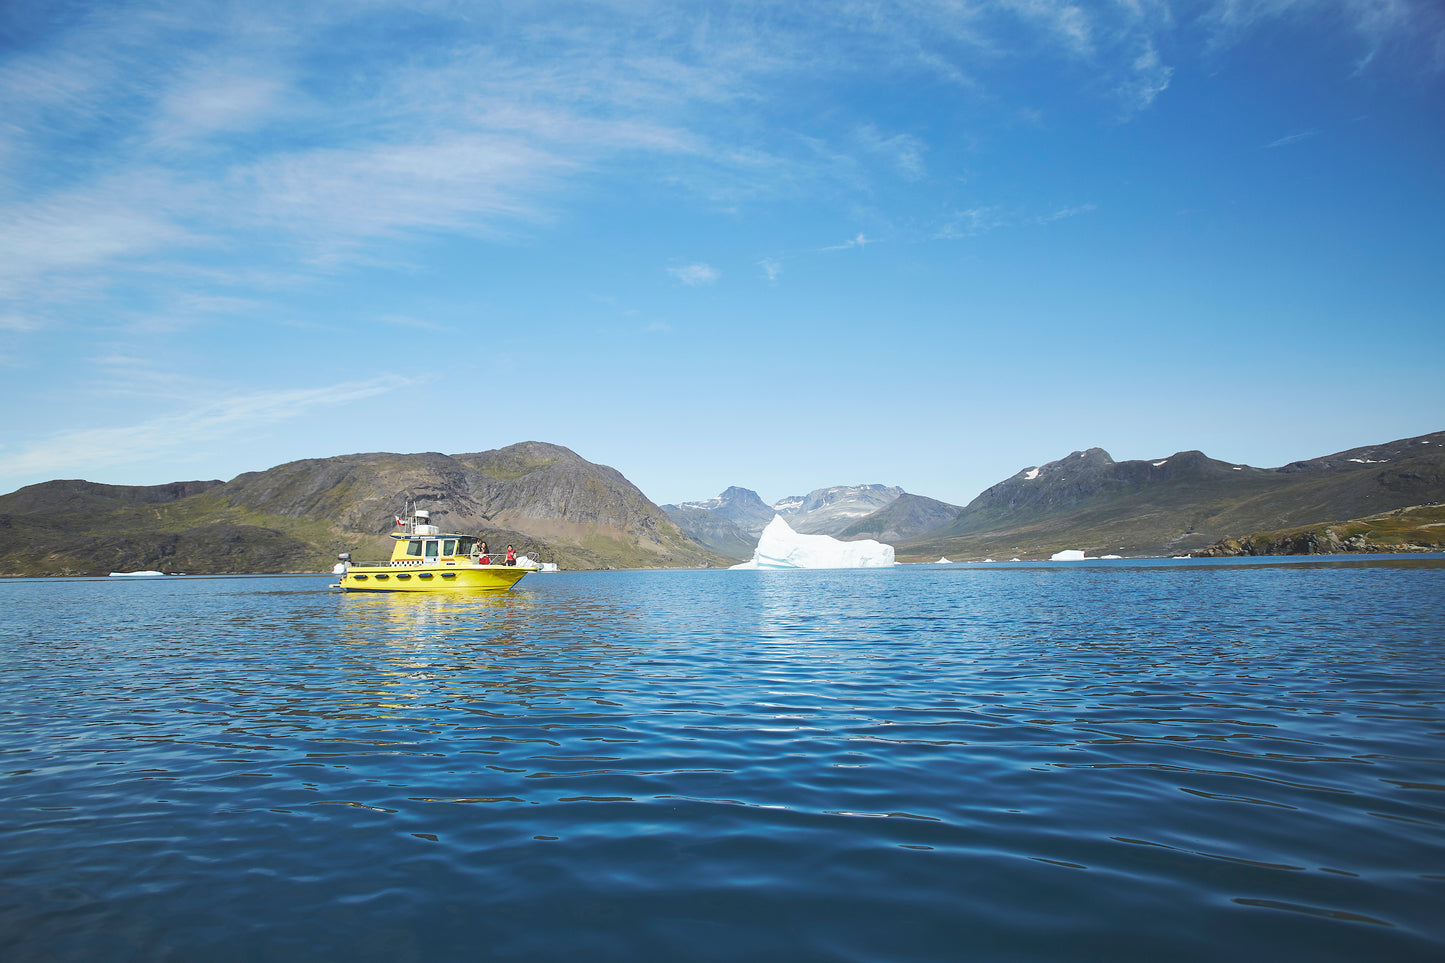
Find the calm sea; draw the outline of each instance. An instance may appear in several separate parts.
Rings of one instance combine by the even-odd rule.
[[[0,581],[0,958],[7,960],[461,960],[1439,960],[1445,957],[1445,558],[1248,564],[1193,561],[901,567],[885,571],[568,573],[532,576],[501,596],[365,596],[328,592],[329,577]]]

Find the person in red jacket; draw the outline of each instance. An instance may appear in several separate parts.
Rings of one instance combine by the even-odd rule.
[[[512,566],[516,565],[516,558],[513,546],[509,544],[506,550],[505,565]]]

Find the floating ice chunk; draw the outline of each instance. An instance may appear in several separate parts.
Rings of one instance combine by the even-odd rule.
[[[163,576],[164,572],[152,570],[140,570],[142,571],[120,572],[113,572],[109,573],[109,577],[136,577],[145,578]]]
[[[1080,550],[1065,550],[1053,554],[1050,558],[1051,561],[1065,561],[1084,560],[1086,556],[1084,552]]]
[[[950,560],[945,557],[941,557],[936,564],[953,564]]]
[[[779,514],[763,530],[752,560],[733,566],[732,569],[812,569],[890,567],[895,564],[894,547],[873,540],[843,541],[824,535],[802,534],[793,531]]]

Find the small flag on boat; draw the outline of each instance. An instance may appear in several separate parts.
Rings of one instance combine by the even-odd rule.
[[[401,517],[397,516],[394,516],[395,520],[395,524],[398,526],[402,526],[404,523]]]

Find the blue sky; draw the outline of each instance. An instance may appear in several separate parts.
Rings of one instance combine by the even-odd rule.
[[[736,483],[772,501],[828,484],[884,483],[961,505],[1016,471],[1096,446],[1123,460],[1190,450],[1261,467],[1445,428],[1445,17],[1434,0],[1135,0],[1079,5],[1051,0],[738,3],[6,2],[0,16],[0,492],[59,477],[129,485],[232,476],[297,459],[369,451],[466,453],[541,439],[618,469],[657,503],[706,498]]]

